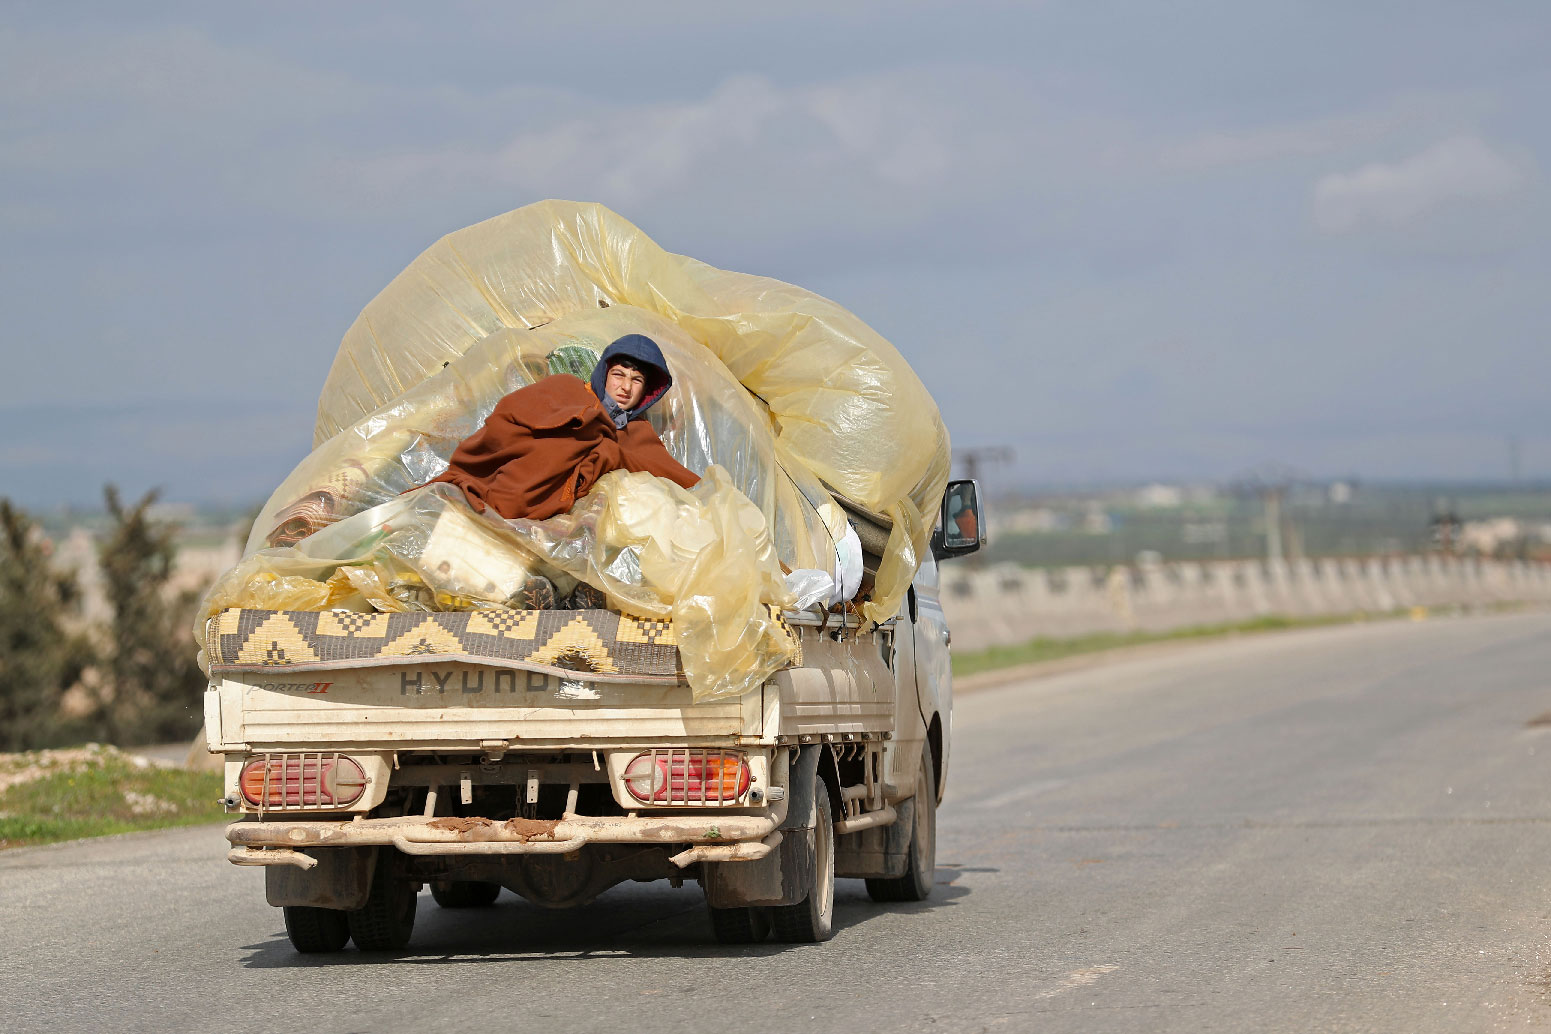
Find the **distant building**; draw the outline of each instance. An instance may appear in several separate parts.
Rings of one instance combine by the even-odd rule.
[[[1013,511],[1003,515],[998,512],[995,527],[1010,533],[1033,534],[1058,532],[1067,529],[1072,523],[1068,514],[1046,507],[1032,507]]]
[[[1134,497],[1134,504],[1142,508],[1153,509],[1176,509],[1182,505],[1184,498],[1183,490],[1175,486],[1158,483],[1152,483],[1138,490]]]
[[[1533,525],[1508,516],[1463,522],[1458,533],[1458,550],[1488,556],[1506,555],[1518,551],[1520,547],[1529,543],[1546,541],[1551,528],[1547,525]]]

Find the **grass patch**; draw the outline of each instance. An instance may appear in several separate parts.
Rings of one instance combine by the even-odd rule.
[[[953,654],[952,673],[960,676],[1096,652],[1151,643],[1209,638],[1276,630],[1328,626],[1394,615],[1357,614],[1301,617],[1265,616],[1241,622],[1193,626],[1159,632],[1097,633],[1069,638],[1037,638],[1017,645],[995,646],[979,651]]]
[[[217,799],[224,793],[221,774],[148,766],[108,747],[63,763],[50,765],[49,752],[9,756],[4,767],[14,770],[29,763],[49,769],[41,775],[13,784],[0,795],[0,848],[40,844],[79,838],[220,821],[227,817]]]

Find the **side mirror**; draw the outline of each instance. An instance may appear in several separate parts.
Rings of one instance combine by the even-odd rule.
[[[979,499],[978,484],[973,480],[950,481],[946,488],[936,528],[932,534],[931,547],[933,556],[939,560],[971,554],[980,549],[985,540],[985,527]]]

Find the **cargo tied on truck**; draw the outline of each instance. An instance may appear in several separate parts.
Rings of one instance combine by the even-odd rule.
[[[928,390],[890,343],[839,305],[789,284],[717,269],[663,250],[627,221],[599,205],[546,201],[450,234],[423,253],[364,310],[343,340],[320,398],[313,450],[260,510],[242,559],[206,594],[196,634],[207,673],[206,740],[225,761],[230,861],[260,868],[298,951],[394,950],[408,944],[422,887],[444,908],[489,906],[504,887],[541,906],[575,907],[625,880],[699,881],[717,939],[823,941],[832,934],[834,878],[862,877],[875,900],[921,900],[932,890],[936,809],[947,777],[953,721],[948,629],[938,597],[938,561],[979,549],[985,526],[975,483],[949,481],[949,438]],[[612,342],[647,340],[670,373],[636,412],[605,406],[622,430],[515,418],[514,440],[571,435],[559,495],[523,515],[488,504],[470,456],[534,465],[536,450],[508,460],[489,442],[505,414],[532,397],[596,405]],[[633,461],[626,435],[661,441],[662,461]],[[514,467],[528,498],[540,498],[548,471]]]

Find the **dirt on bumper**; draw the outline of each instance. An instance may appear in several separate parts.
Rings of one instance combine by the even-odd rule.
[[[509,819],[504,821],[478,817],[446,817],[429,819],[419,816],[353,820],[312,820],[290,817],[235,822],[226,828],[226,838],[234,847],[255,849],[349,846],[394,846],[420,854],[419,848],[448,847],[456,854],[476,845],[504,848],[511,853],[548,853],[604,843],[724,845],[763,841],[784,821],[784,805],[755,814],[690,814],[605,817],[571,816],[557,820]]]

